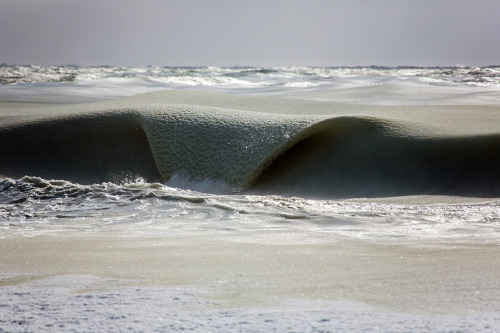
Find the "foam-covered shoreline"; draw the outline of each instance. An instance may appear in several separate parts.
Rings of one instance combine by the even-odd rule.
[[[307,331],[319,327],[326,330],[335,328],[383,330],[454,331],[467,327],[467,331],[493,332],[499,329],[498,289],[493,287],[499,273],[496,263],[497,245],[464,242],[448,243],[388,244],[356,241],[342,238],[320,237],[299,233],[261,232],[221,237],[148,237],[108,233],[60,233],[56,236],[20,237],[1,240],[4,255],[0,258],[0,296],[0,317],[5,321],[4,329],[48,330],[85,329],[132,327],[173,329],[179,325],[201,331],[219,326],[246,331],[265,329],[302,328]],[[213,318],[213,325],[201,319]]]

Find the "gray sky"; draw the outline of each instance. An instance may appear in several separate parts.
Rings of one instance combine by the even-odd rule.
[[[141,65],[177,66],[202,65],[227,66],[238,65],[277,66],[408,65],[464,65],[479,66],[500,64],[500,0],[494,0],[282,0],[33,0],[0,0],[0,63],[50,65],[48,64]]]

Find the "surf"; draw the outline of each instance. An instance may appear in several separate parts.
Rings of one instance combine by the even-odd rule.
[[[19,178],[28,175],[51,179],[63,179],[82,184],[90,184],[141,178],[148,182],[167,182],[177,175],[185,176],[187,183],[220,182],[227,184],[227,188],[259,194],[289,194],[310,197],[333,198],[378,197],[422,194],[500,197],[500,134],[448,135],[414,122],[356,115],[289,115],[182,104],[149,104],[70,115],[48,117],[6,125],[0,127],[0,173],[6,177]]]

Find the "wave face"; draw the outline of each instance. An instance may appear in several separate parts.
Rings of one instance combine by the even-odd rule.
[[[296,116],[184,105],[169,105],[163,104],[132,107],[24,122],[0,128],[0,174],[15,178],[30,175],[51,179],[64,179],[84,184],[90,184],[109,181],[122,182],[142,178],[149,182],[161,181],[166,182],[179,175],[195,182],[213,181],[226,183],[228,190],[272,194],[290,194],[309,197],[353,198],[427,194],[439,194],[490,197],[500,197],[500,135],[492,134],[452,136],[441,134],[413,123],[360,116]]]
[[[138,124],[133,114],[124,112],[109,112],[111,113],[88,114],[84,116],[50,118],[39,121],[22,123],[0,129],[0,145],[2,150],[0,161],[0,174],[17,178],[27,175],[41,176],[47,179],[62,179],[84,184],[98,183],[108,181],[115,181],[120,182],[139,177],[152,181],[161,179],[156,167],[149,145],[144,133]]]

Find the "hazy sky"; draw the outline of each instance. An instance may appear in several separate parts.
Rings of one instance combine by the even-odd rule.
[[[51,64],[140,65],[207,65],[222,66],[243,65],[266,66],[307,65],[318,66],[365,65],[500,65],[500,0],[286,0],[0,0],[0,63],[47,65]]]

